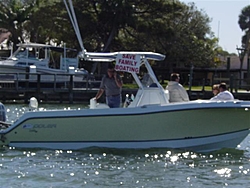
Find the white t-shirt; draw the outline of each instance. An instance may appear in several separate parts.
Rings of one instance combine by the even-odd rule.
[[[234,100],[234,97],[231,92],[230,92],[226,90],[226,91],[221,92],[217,95],[211,98],[210,100]]]

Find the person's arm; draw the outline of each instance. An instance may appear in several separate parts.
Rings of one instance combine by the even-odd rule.
[[[104,92],[104,91],[105,90],[100,88],[97,93],[95,97],[96,100],[100,98]]]
[[[96,100],[100,98],[104,92],[104,87],[105,77],[104,75],[101,81],[100,88],[97,93],[95,97],[94,97]]]
[[[217,96],[215,96],[210,99],[211,100],[217,100]]]
[[[121,88],[123,84],[121,79],[120,76],[119,77],[115,71],[114,73],[114,77],[116,84],[119,88]]]
[[[185,101],[189,101],[189,97],[187,93],[187,92],[184,87],[181,86],[179,90],[180,90],[180,94],[184,102]]]

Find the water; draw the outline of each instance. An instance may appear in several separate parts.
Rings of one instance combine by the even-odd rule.
[[[163,149],[129,150],[98,148],[93,148],[77,151],[45,150],[25,149],[18,149],[5,147],[0,149],[1,158],[0,165],[0,177],[1,187],[52,187],[127,187],[168,187],[173,188],[178,187],[206,187],[210,188],[219,187],[228,187],[235,188],[250,187],[249,183],[250,177],[250,134],[240,145],[237,149],[228,149],[206,154],[176,150]],[[5,105],[7,110],[8,121],[13,121],[28,110],[27,105]],[[68,105],[42,105],[39,110],[60,109],[69,109]],[[77,109],[83,107],[80,105],[71,105],[70,109]]]

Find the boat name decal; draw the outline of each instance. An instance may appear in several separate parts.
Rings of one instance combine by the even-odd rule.
[[[40,129],[43,128],[56,128],[56,124],[25,124],[24,126],[23,124],[23,129],[29,129],[36,128]]]

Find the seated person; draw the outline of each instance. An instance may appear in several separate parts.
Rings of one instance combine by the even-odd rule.
[[[168,81],[168,85],[165,89],[169,91],[169,102],[180,102],[189,101],[189,97],[186,90],[184,88],[179,82],[180,79],[179,74],[175,73],[172,73],[170,79],[169,83]]]
[[[231,92],[230,93],[227,89],[226,83],[221,83],[219,86],[219,90],[220,92],[215,96],[210,99],[211,100],[234,100],[234,97]]]
[[[214,84],[212,88],[212,91],[214,96],[218,95],[220,91],[219,88],[219,84]]]

